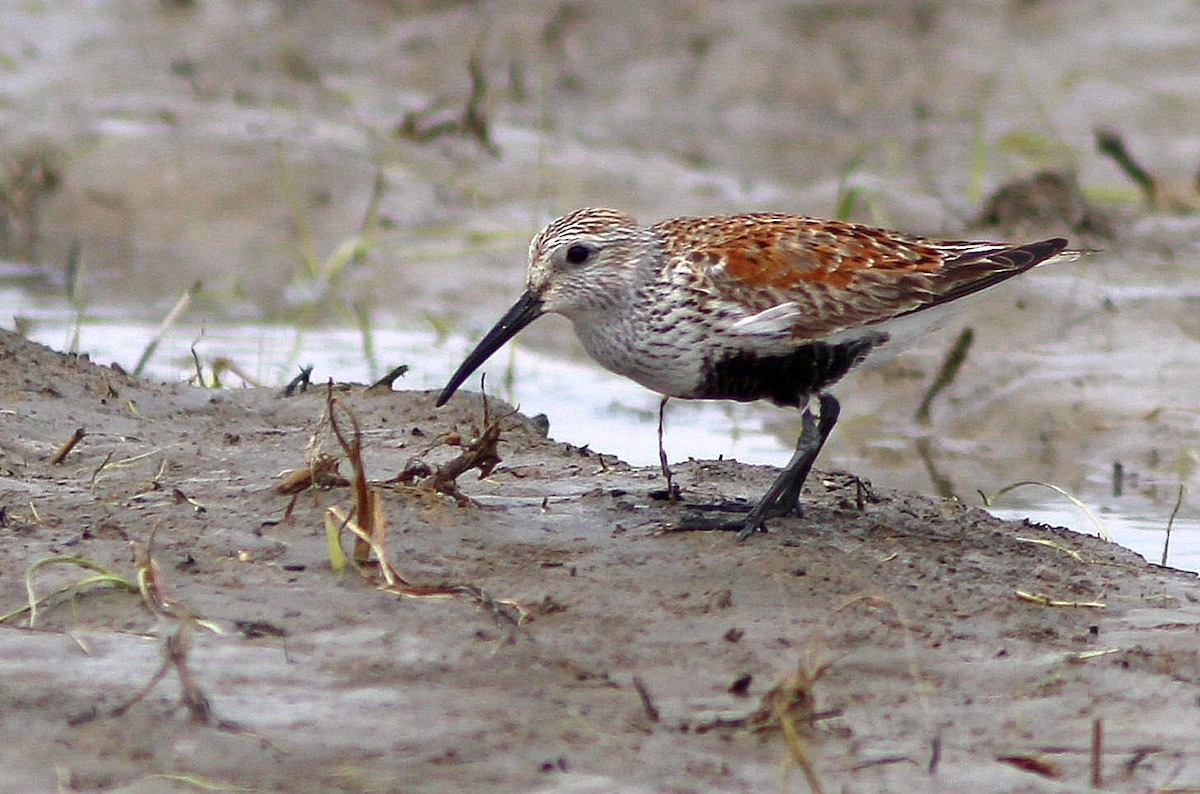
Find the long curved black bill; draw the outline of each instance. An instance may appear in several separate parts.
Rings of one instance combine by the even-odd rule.
[[[465,380],[495,352],[520,331],[541,316],[544,312],[542,299],[531,291],[526,291],[485,336],[465,359],[438,396],[435,406],[440,407],[446,403]]]

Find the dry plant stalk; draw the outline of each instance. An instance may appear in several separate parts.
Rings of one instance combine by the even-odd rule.
[[[136,543],[131,543],[136,571],[136,580],[127,579],[95,561],[87,558],[59,555],[39,560],[29,566],[25,575],[28,603],[25,608],[0,616],[0,622],[28,610],[30,628],[35,624],[38,605],[63,592],[74,592],[88,585],[102,583],[137,592],[147,610],[157,618],[174,620],[176,629],[164,642],[164,658],[159,668],[145,685],[124,702],[112,710],[111,716],[119,717],[146,697],[172,667],[177,671],[182,691],[182,701],[194,721],[207,724],[212,722],[213,714],[207,698],[196,682],[187,662],[192,626],[202,626],[214,631],[220,631],[212,622],[199,618],[192,610],[166,597],[162,574],[153,554],[155,535],[159,525],[155,524],[144,548]],[[33,579],[37,570],[51,564],[71,564],[96,573],[40,598],[35,595]],[[237,729],[233,723],[219,721],[218,726],[226,729]]]
[[[809,750],[806,736],[811,730],[816,712],[815,684],[830,667],[830,662],[813,666],[802,660],[795,670],[763,695],[760,708],[749,717],[749,723],[759,732],[781,729],[791,761],[799,767],[813,794],[824,794],[824,788]]]
[[[151,531],[145,549],[135,542],[131,543],[136,573],[133,579],[125,577],[102,564],[89,558],[66,555],[56,555],[38,560],[27,567],[25,575],[27,606],[0,615],[0,623],[21,614],[29,612],[28,625],[32,628],[36,622],[39,606],[64,593],[73,593],[95,584],[106,584],[138,594],[147,610],[156,617],[192,622],[219,633],[220,629],[217,625],[200,617],[186,606],[170,600],[166,597],[161,572],[153,555],[154,538],[159,525],[157,523]],[[72,565],[94,573],[43,596],[38,596],[35,591],[35,575],[40,569],[51,565]]]
[[[443,437],[409,461],[398,476],[387,482],[405,484],[418,483],[422,486],[454,498],[460,507],[472,504],[472,500],[460,491],[457,484],[458,477],[474,469],[479,469],[479,479],[487,478],[501,461],[498,448],[504,421],[516,412],[511,412],[498,417],[491,417],[486,394],[483,394],[483,430],[476,432],[474,439],[465,443],[455,434]],[[462,447],[462,452],[452,459],[434,469],[420,457],[442,445]]]
[[[991,507],[1000,496],[1018,488],[1032,485],[1047,488],[1061,495],[1084,513],[1096,529],[1098,536],[1105,540],[1111,541],[1111,537],[1098,517],[1084,502],[1059,486],[1046,482],[1025,480],[1013,483],[1002,488],[990,494],[978,491],[985,507]]]
[[[86,435],[84,428],[77,428],[72,434],[56,451],[48,460],[49,465],[58,465],[62,464],[66,457],[73,449]]]
[[[285,472],[275,489],[277,493],[285,495],[298,494],[312,487],[328,488],[345,486],[350,483],[338,472],[339,462],[338,457],[324,453],[319,453],[312,457],[308,466],[304,468],[295,469]]]
[[[162,663],[146,684],[131,697],[113,709],[111,713],[112,718],[121,716],[138,703],[142,701],[165,676],[172,667],[176,670],[182,691],[181,701],[188,710],[193,722],[208,724],[213,719],[213,713],[207,698],[197,684],[188,664],[187,657],[190,647],[190,624],[185,621],[178,624],[176,631],[165,640]]]
[[[180,621],[174,633],[167,637],[164,643],[162,663],[144,685],[128,699],[112,709],[110,716],[114,718],[120,717],[143,700],[173,668],[179,680],[181,692],[180,702],[187,710],[193,722],[206,725],[213,724],[221,730],[245,733],[244,729],[235,722],[216,718],[208,698],[198,684],[188,662],[188,656],[191,646],[191,621]]]
[[[326,401],[326,415],[330,428],[350,463],[352,469],[351,486],[353,497],[353,507],[348,517],[354,518],[363,535],[356,535],[353,556],[356,563],[365,564],[369,560],[372,545],[383,549],[386,532],[386,521],[378,500],[378,495],[368,482],[362,457],[362,437],[360,425],[353,411],[337,402],[331,385],[327,388]],[[351,425],[352,435],[348,440],[337,419],[339,406],[344,411]],[[377,556],[382,566],[385,558]]]
[[[473,139],[490,155],[497,158],[501,152],[492,139],[488,117],[486,113],[487,83],[478,52],[473,52],[468,60],[467,65],[471,88],[462,110],[458,115],[445,112],[437,105],[426,109],[406,112],[395,130],[399,135],[423,143],[434,141],[444,136],[457,134]]]
[[[394,381],[403,376],[410,368],[408,365],[399,365],[369,385],[363,392],[370,394],[373,393],[392,393]]]
[[[353,505],[348,512],[334,505],[326,510],[326,531],[331,567],[339,571],[345,562],[340,543],[342,530],[349,531],[355,539],[351,560],[359,572],[383,591],[407,597],[433,598],[467,597],[486,609],[500,622],[516,626],[524,619],[527,611],[514,601],[493,598],[478,586],[458,583],[422,584],[414,582],[402,575],[388,558],[386,550],[386,520],[379,493],[368,480],[362,458],[362,434],[357,418],[348,406],[340,405],[331,387],[327,392],[325,416],[334,435],[351,465]],[[487,449],[500,462],[494,451],[499,437],[499,422],[489,425],[480,440],[469,445],[467,451],[455,459],[487,460]],[[352,432],[348,438],[337,419],[339,408],[348,418]],[[448,464],[432,474],[433,479],[447,468]],[[462,468],[461,473],[479,464]],[[447,481],[453,487],[453,477]]]
[[[632,680],[633,685],[638,695],[645,714],[651,723],[657,723],[661,721],[661,714],[644,682],[640,677],[635,675]]]
[[[1062,777],[1062,770],[1053,760],[1035,755],[1008,754],[996,756],[996,760],[1027,772],[1039,775],[1046,778],[1057,779]]]
[[[1106,609],[1106,603],[1098,601],[1084,601],[1060,600],[1041,593],[1036,593],[1020,590],[1016,590],[1015,594],[1017,598],[1023,601],[1048,607],[1069,607]]]
[[[388,558],[385,549],[359,525],[352,515],[334,506],[327,509],[327,537],[331,552],[331,561],[335,554],[341,555],[339,538],[342,530],[348,531],[356,537],[357,541],[366,544],[376,557],[373,565],[360,564],[355,560],[357,570],[380,590],[409,598],[435,598],[466,597],[475,602],[492,614],[497,622],[516,626],[521,624],[528,613],[518,602],[508,599],[496,599],[476,585],[457,583],[423,584],[414,582],[401,574]]]
[[[0,623],[27,612],[29,613],[27,626],[34,628],[38,615],[38,607],[56,596],[65,593],[73,593],[94,584],[106,584],[133,592],[138,589],[135,583],[96,561],[87,558],[68,555],[55,555],[50,557],[39,559],[28,566],[25,573],[25,583],[27,602],[25,606],[0,615]],[[40,597],[36,594],[34,584],[36,572],[43,567],[60,564],[71,565],[95,572],[91,575],[70,583],[49,594]]]
[[[198,621],[197,615],[189,609],[168,599],[165,593],[164,579],[154,555],[155,537],[160,524],[156,523],[152,529],[144,549],[135,542],[129,543],[132,549],[136,571],[136,579],[139,593],[147,610],[159,618],[171,618],[183,621]]]
[[[498,451],[498,443],[501,432],[500,419],[488,420],[485,416],[485,426],[475,439],[467,443],[459,455],[436,469],[424,483],[434,490],[451,496],[461,503],[466,499],[458,488],[456,481],[458,477],[473,469],[479,469],[479,480],[487,477],[501,461]]]

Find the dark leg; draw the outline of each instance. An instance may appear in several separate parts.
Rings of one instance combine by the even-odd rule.
[[[786,515],[797,510],[801,490],[815,460],[837,421],[840,411],[840,404],[832,395],[820,394],[818,398],[820,406],[819,417],[814,417],[810,409],[806,408],[802,417],[803,428],[794,453],[790,461],[749,515],[737,537],[737,541],[743,541],[756,531],[766,531],[765,523],[767,519]]]
[[[664,429],[665,407],[670,397],[664,396],[660,403],[658,427],[658,450],[661,469],[667,484],[666,492],[668,501],[675,501],[679,499],[679,490],[673,483],[673,475],[670,469],[664,446]]]

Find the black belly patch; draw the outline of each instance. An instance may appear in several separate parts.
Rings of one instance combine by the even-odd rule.
[[[836,382],[869,354],[873,347],[887,339],[886,334],[878,334],[859,339],[835,344],[816,342],[806,344],[786,354],[761,356],[749,351],[739,351],[718,360],[711,360],[705,363],[703,382],[693,397],[707,399],[730,399],[740,401],[769,400],[782,406],[797,406],[806,402],[809,396]]]

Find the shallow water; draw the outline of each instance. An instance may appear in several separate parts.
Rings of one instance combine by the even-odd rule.
[[[4,196],[4,245],[15,264],[0,272],[0,323],[20,316],[34,339],[69,348],[80,314],[78,348],[130,368],[177,296],[199,280],[204,286],[154,356],[149,372],[171,380],[193,376],[192,345],[205,366],[225,356],[258,381],[279,386],[309,362],[319,377],[366,381],[399,363],[411,364],[405,387],[436,388],[520,290],[527,238],[551,216],[584,204],[619,206],[648,221],[675,214],[767,209],[831,215],[934,234],[1070,236],[1103,252],[1030,275],[965,309],[961,319],[905,355],[838,385],[844,416],[822,460],[883,485],[956,495],[968,503],[1021,479],[1055,483],[1093,507],[1117,539],[1157,560],[1181,483],[1187,490],[1173,529],[1169,562],[1193,566],[1200,516],[1196,499],[1200,377],[1200,220],[1192,178],[1199,164],[1200,6],[1194,3],[798,3],[686,4],[510,2],[459,4],[207,2],[146,7],[124,0],[49,0],[8,9],[0,145],[11,188]],[[547,318],[489,363],[489,390],[550,419],[552,436],[648,465],[656,463],[656,397],[586,361],[565,322]],[[760,406],[674,403],[667,410],[667,451],[673,459],[727,457],[780,465],[799,428],[795,413]],[[1008,232],[967,228],[989,191],[1043,168],[1075,170],[1086,195],[1112,217],[1113,240],[1081,239],[1064,221]],[[421,142],[397,133],[406,114],[428,125],[461,119],[474,54],[486,79],[482,107],[498,157],[461,131]],[[1148,207],[1113,162],[1094,153],[1093,133],[1098,126],[1115,128],[1172,199]],[[977,334],[967,364],[921,426],[912,415],[958,330],[969,324]],[[1047,490],[1021,489],[1000,502],[1090,532],[1092,523]],[[65,297],[63,264],[77,245],[82,271],[73,305]],[[334,252],[361,232],[364,256],[337,270]],[[1115,462],[1129,474],[1122,497],[1112,496]]]
[[[303,366],[314,366],[313,379],[368,382],[400,363],[410,365],[399,388],[438,389],[472,345],[459,336],[440,340],[433,330],[401,330],[383,322],[371,331],[377,359],[373,362],[364,355],[361,332],[350,329],[307,329],[261,324],[179,324],[166,334],[145,368],[146,375],[170,381],[192,380],[197,375],[193,350],[211,378],[205,362],[227,359],[256,383],[279,388]],[[496,355],[487,367],[489,391],[521,406],[528,413],[547,413],[553,439],[610,453],[636,465],[657,466],[657,396],[590,363],[553,358],[517,345]],[[1084,503],[1079,507],[1051,489],[1031,484],[996,498],[991,511],[999,517],[1068,527],[1083,533],[1105,536],[1157,562],[1163,557],[1172,505],[1154,496],[1162,487],[1145,492],[1146,482],[1115,498],[1099,459],[1073,495]],[[788,459],[788,437],[772,422],[794,422],[793,412],[743,404],[674,401],[668,406],[665,445],[671,460],[733,458],[744,462],[780,466]],[[856,472],[877,485],[935,491],[945,483],[922,463],[921,441],[908,427],[874,430],[851,419],[834,436],[821,462]],[[129,370],[158,329],[154,323],[130,323],[119,309],[90,310],[78,327],[78,348],[100,363],[116,362]],[[1004,458],[971,439],[935,441],[950,459],[973,458],[974,481],[959,484],[971,490],[955,493],[968,504],[982,504],[977,490],[992,492],[1032,475],[1025,457]],[[33,307],[24,288],[0,285],[0,314],[22,309],[31,339],[66,350],[76,332],[76,315],[65,302],[46,297]],[[1200,520],[1187,502],[1172,523],[1167,562],[1172,566],[1200,572]],[[224,386],[235,388],[244,381],[228,371],[221,375]],[[467,388],[478,389],[477,378]]]

